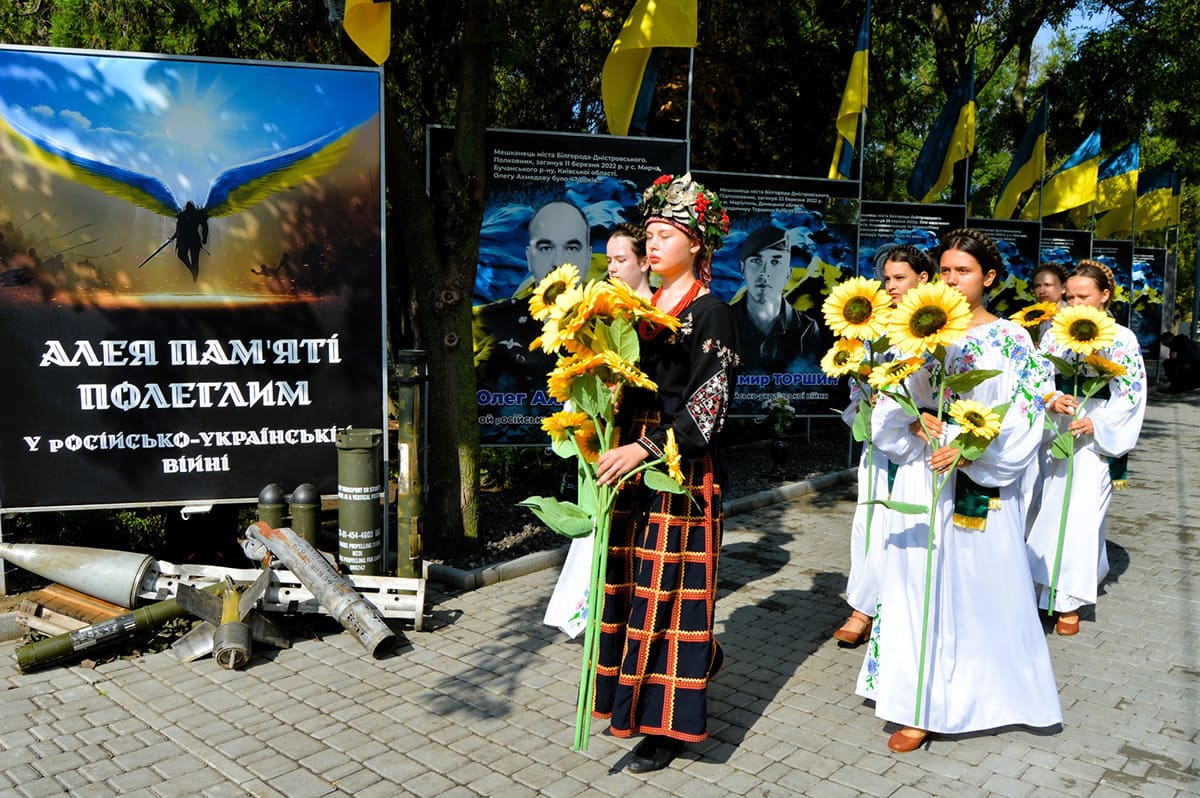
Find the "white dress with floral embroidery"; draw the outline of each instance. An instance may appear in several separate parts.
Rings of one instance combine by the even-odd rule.
[[[876,614],[879,590],[878,586],[882,555],[884,516],[891,512],[881,505],[873,505],[869,512],[867,502],[872,499],[886,499],[888,495],[888,459],[869,442],[864,443],[857,471],[857,503],[852,522],[850,541],[850,565],[846,586],[847,603],[854,609],[870,617]],[[850,403],[842,413],[842,419],[849,427],[853,428],[864,394],[858,382],[851,381]],[[867,526],[868,514],[871,519],[871,533],[868,541]],[[887,357],[883,362],[888,362],[893,358]]]
[[[929,515],[888,513],[881,577],[879,622],[873,632],[858,684],[858,694],[876,701],[876,715],[888,721],[940,733],[961,733],[1016,724],[1047,728],[1061,723],[1061,707],[1044,633],[1036,611],[1024,539],[1024,498],[1019,477],[1035,463],[1043,421],[1043,398],[1049,386],[1049,375],[1026,332],[1011,321],[999,320],[974,328],[947,349],[947,369],[952,373],[994,368],[1002,372],[961,395],[992,407],[1009,402],[1000,433],[977,461],[961,469],[979,485],[999,489],[999,506],[988,510],[984,530],[968,530],[953,526],[955,482],[954,474],[940,495],[935,516],[924,674],[919,717],[916,712],[927,568]],[[911,418],[894,400],[882,397],[873,412],[873,433],[876,447],[899,465],[892,491],[892,499],[928,506],[934,492],[927,462],[932,450],[908,430]],[[919,407],[936,407],[933,384],[937,363],[931,359],[906,382]],[[958,427],[947,422],[943,439],[953,439]]]
[[[1115,344],[1097,354],[1122,366],[1127,373],[1108,382],[1108,398],[1093,397],[1084,402],[1082,415],[1091,418],[1095,433],[1076,437],[1071,489],[1054,608],[1058,612],[1071,612],[1086,604],[1096,604],[1098,585],[1108,573],[1109,564],[1106,552],[1106,515],[1114,489],[1109,470],[1109,461],[1127,454],[1136,445],[1143,422],[1147,395],[1145,366],[1135,334],[1118,324]],[[1068,467],[1066,459],[1054,459],[1045,474],[1040,509],[1033,521],[1027,541],[1032,575],[1038,588],[1039,606],[1045,610],[1055,565]],[[1072,362],[1077,358],[1050,336],[1043,349],[1052,355]],[[1055,434],[1066,430],[1072,417],[1051,413]],[[1084,366],[1083,377],[1096,376]]]

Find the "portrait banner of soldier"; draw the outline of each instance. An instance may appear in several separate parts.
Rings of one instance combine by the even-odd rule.
[[[1164,324],[1166,303],[1167,249],[1138,247],[1133,252],[1132,275],[1132,299],[1130,317],[1130,327],[1137,337],[1144,358],[1148,360],[1159,360],[1161,356],[1160,340],[1162,333],[1169,329],[1169,325]]]
[[[988,293],[987,306],[995,314],[1006,318],[1036,301],[1032,284],[1033,274],[1039,264],[1041,224],[1036,221],[1004,220],[985,218],[969,218],[966,225],[979,230],[993,239],[1000,253],[1005,272],[1003,280]]]
[[[622,223],[641,223],[638,207],[642,190],[661,174],[685,172],[686,147],[683,141],[640,138],[501,130],[488,130],[486,136],[488,183],[473,300],[477,389],[481,442],[486,445],[545,445],[547,438],[540,421],[562,407],[546,393],[546,377],[555,365],[554,357],[529,346],[542,333],[541,324],[530,316],[528,301],[536,282],[564,263],[575,264],[584,280],[606,277],[605,247],[610,232]],[[449,151],[453,129],[436,127],[429,129],[429,150],[435,154]]]
[[[717,192],[730,218],[731,231],[713,261],[712,292],[732,305],[737,328],[741,367],[731,409],[735,415],[761,416],[764,404],[783,399],[801,415],[829,415],[840,411],[849,396],[845,385],[821,372],[820,361],[834,341],[821,312],[821,304],[838,281],[854,276],[857,203],[857,186],[846,181],[695,171],[694,178]]]
[[[863,202],[860,211],[858,233],[858,276],[873,279],[882,279],[883,267],[891,250],[900,245],[913,246],[933,256],[944,234],[948,231],[965,226],[965,209],[961,206],[947,205],[879,202]]]
[[[263,485],[313,483],[323,495],[337,492],[335,432],[346,427],[380,427],[385,423],[383,263],[380,117],[383,74],[380,70],[6,47],[0,48],[0,354],[7,387],[0,402],[0,505],[7,510],[254,499]]]
[[[1119,324],[1131,327],[1130,315],[1133,298],[1133,274],[1134,252],[1133,242],[1129,240],[1093,240],[1091,251],[1091,257],[1107,266],[1114,273],[1115,289],[1107,310]]]

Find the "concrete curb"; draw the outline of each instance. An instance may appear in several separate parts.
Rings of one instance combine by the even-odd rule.
[[[527,575],[542,569],[562,565],[570,544],[555,549],[528,554],[510,561],[469,570],[433,563],[425,563],[424,575],[427,580],[461,590],[471,590]],[[842,482],[853,480],[857,472],[856,467],[843,470],[780,486],[776,488],[731,500],[725,503],[725,513],[727,517],[749,512],[769,505],[793,499],[811,493],[824,491]]]

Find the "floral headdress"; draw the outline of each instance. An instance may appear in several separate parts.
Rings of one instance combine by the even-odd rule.
[[[640,208],[646,223],[653,221],[665,221],[695,237],[705,247],[704,260],[710,259],[712,252],[720,248],[730,226],[729,218],[716,193],[693,181],[688,173],[678,177],[669,174],[660,176],[644,191]]]

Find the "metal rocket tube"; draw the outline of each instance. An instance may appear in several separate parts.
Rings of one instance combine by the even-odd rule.
[[[263,545],[292,572],[326,610],[374,656],[382,656],[395,642],[396,636],[375,608],[360,595],[349,582],[336,571],[326,558],[290,528],[275,529],[260,521],[250,525],[245,532],[246,539]]]
[[[186,610],[177,603],[175,598],[145,606],[113,618],[76,630],[18,647],[15,653],[19,671],[28,672],[83,656],[139,634],[151,631],[169,621],[187,614]],[[203,589],[208,592],[216,592],[221,585],[212,585]]]

